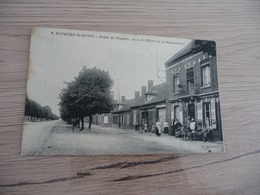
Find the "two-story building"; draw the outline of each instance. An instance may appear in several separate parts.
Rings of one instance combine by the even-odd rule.
[[[168,93],[167,96],[167,113],[171,120],[174,119],[178,119],[183,124],[188,116],[194,119],[197,123],[200,122],[207,127],[212,129],[213,139],[216,140],[222,140],[222,133],[219,96],[218,79],[217,72],[216,49],[215,42],[211,41],[194,40],[172,57],[165,63],[166,73],[166,81]]]

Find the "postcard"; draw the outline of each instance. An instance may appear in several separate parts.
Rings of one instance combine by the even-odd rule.
[[[216,43],[213,41],[115,33],[72,30],[49,28],[32,28],[26,99],[25,106],[22,147],[21,155],[132,155],[155,154],[196,153],[205,153],[224,152],[223,135],[222,130],[216,52]]]

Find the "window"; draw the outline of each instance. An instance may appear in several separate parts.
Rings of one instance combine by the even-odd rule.
[[[210,102],[205,102],[207,103],[203,103],[203,124],[206,125],[208,126],[206,127],[212,126],[212,119],[211,110],[211,106]]]
[[[146,102],[150,101],[154,96],[155,98],[155,95],[147,95],[146,98],[147,101]]]
[[[179,75],[174,75],[173,78],[173,93],[177,93],[178,91],[179,79]]]
[[[195,93],[194,92],[194,69],[193,67],[186,70],[187,85],[188,88],[187,89],[189,94]]]
[[[210,86],[211,82],[210,75],[210,65],[208,64],[201,67],[201,75],[202,87],[209,86]]]

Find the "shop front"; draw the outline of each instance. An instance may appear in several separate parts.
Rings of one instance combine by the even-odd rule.
[[[186,118],[194,119],[197,125],[200,124],[210,129],[212,133],[212,140],[222,140],[221,127],[220,111],[219,98],[218,96],[214,96],[210,95],[212,96],[201,96],[180,98],[175,100],[176,101],[172,101],[170,105],[171,107],[170,111],[171,115],[171,121],[175,119],[177,119],[183,126]]]

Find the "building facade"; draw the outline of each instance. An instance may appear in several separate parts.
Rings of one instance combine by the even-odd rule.
[[[190,43],[187,46],[172,57],[165,63],[166,73],[166,81],[168,93],[167,96],[167,116],[170,116],[168,120],[178,119],[183,125],[185,123],[185,119],[189,117],[194,119],[198,123],[205,125],[212,130],[212,140],[222,140],[222,131],[220,109],[219,91],[218,84],[217,67],[215,42],[209,41],[194,40]]]
[[[145,101],[141,108],[140,109],[140,114],[142,123],[147,123],[148,125],[148,129],[151,129],[151,125],[154,124],[154,126],[159,119],[162,124],[163,124],[166,119],[166,87],[164,84],[160,84],[152,87],[145,93]]]

